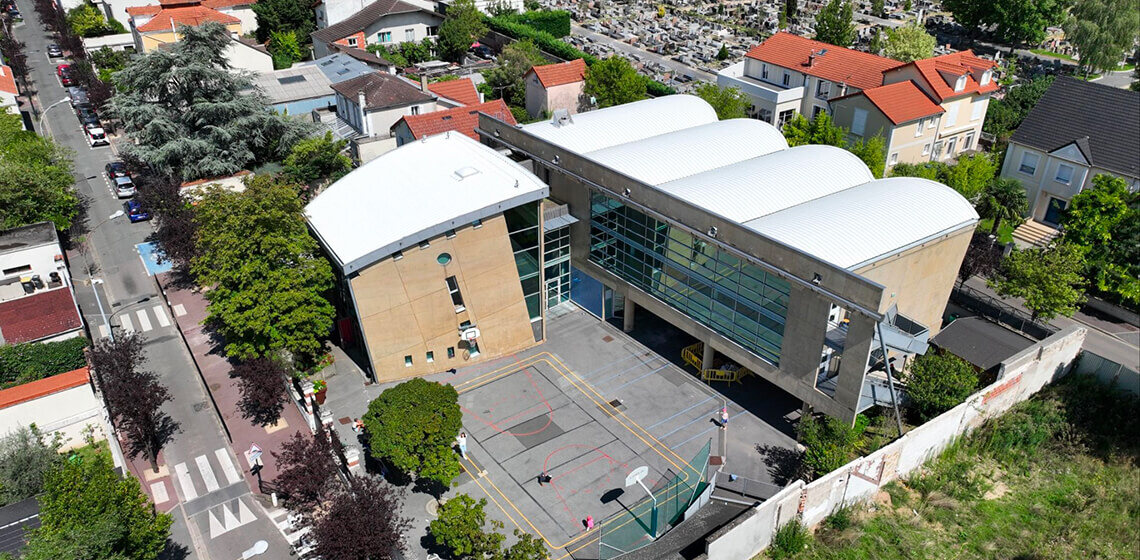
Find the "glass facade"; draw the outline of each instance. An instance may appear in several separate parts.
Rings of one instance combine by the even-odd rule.
[[[554,307],[570,299],[570,239],[569,226],[559,228],[544,233],[544,260],[547,307]]]
[[[775,365],[779,363],[790,288],[786,281],[719,248],[716,244],[697,239],[687,232],[627,207],[617,200],[593,190],[591,197],[591,247],[589,260],[627,281]]]
[[[541,301],[539,239],[541,232],[539,225],[539,202],[534,202],[506,210],[504,216],[529,315],[532,321],[541,318]]]

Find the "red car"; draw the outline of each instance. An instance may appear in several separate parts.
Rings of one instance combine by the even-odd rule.
[[[61,78],[64,74],[68,74],[70,71],[70,66],[67,64],[61,64],[57,66],[57,75]]]

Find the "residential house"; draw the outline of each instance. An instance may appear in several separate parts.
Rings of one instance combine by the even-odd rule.
[[[372,5],[377,0],[317,0],[313,5],[318,29],[335,25]],[[475,0],[476,7],[485,13],[490,14],[494,10],[505,8],[518,12],[524,11],[524,0]],[[430,11],[442,14],[451,0],[405,0],[409,3]]]
[[[30,342],[61,340],[81,335],[83,325],[72,290],[71,279],[55,227],[50,221],[0,231],[0,345]]]
[[[201,0],[201,6],[218,11],[224,14],[234,16],[240,20],[243,28],[247,33],[257,29],[257,19],[251,7],[257,0]],[[94,4],[103,11],[105,16],[113,18],[121,22],[127,22],[132,15],[132,9],[152,7],[152,0],[99,0]]]
[[[1019,180],[1027,190],[1030,220],[1015,232],[1015,237],[1026,243],[1039,243],[1059,225],[1061,216],[1073,197],[1092,184],[1092,178],[1099,174],[1109,174],[1125,179],[1133,192],[1140,190],[1140,93],[1066,77],[1058,77],[1010,138],[1000,176]]]
[[[469,78],[451,80],[429,83],[426,86],[429,91],[437,96],[440,109],[444,109],[470,105],[476,105],[482,102],[482,96],[477,90],[473,81]]]
[[[178,26],[195,26],[210,22],[217,22],[225,27],[233,39],[229,44],[226,55],[231,67],[237,70],[246,70],[256,72],[269,71],[273,69],[271,56],[265,48],[253,41],[241,39],[242,35],[256,30],[256,18],[249,6],[254,2],[247,0],[160,0],[159,4],[125,8],[128,15],[128,26],[134,39],[136,51],[145,53],[177,42],[180,38]]]
[[[353,145],[358,161],[367,161],[395,147],[396,143],[391,134],[391,127],[403,116],[424,114],[437,110],[437,97],[423,86],[419,87],[408,81],[387,73],[374,72],[335,84],[331,87],[336,93],[337,118],[351,126],[356,135]]]
[[[443,18],[442,14],[415,3],[402,0],[376,0],[344,19],[330,25],[321,23],[321,8],[327,4],[318,4],[318,30],[311,34],[315,56],[322,57],[333,53],[333,44],[363,49],[372,44],[395,45],[405,42],[417,42],[436,35]]]
[[[87,367],[62,373],[6,389],[0,390],[0,436],[34,424],[50,440],[54,433],[62,438],[61,452],[86,445],[85,432],[89,432],[96,441],[104,440],[109,427],[104,421],[102,405],[89,380],[89,371]],[[116,454],[116,464],[119,458]]]
[[[367,51],[363,49],[333,43],[328,46],[336,51],[363,63],[373,70],[384,72],[391,74],[396,74],[397,67],[394,63]],[[325,60],[324,57],[318,60]]]
[[[304,115],[318,109],[328,109],[336,107],[336,95],[332,88],[333,84],[352,79],[374,71],[369,65],[344,53],[339,52],[313,61],[297,64],[289,68],[260,73],[254,76],[254,83],[268,98],[274,110],[292,115]]]
[[[532,67],[524,77],[526,88],[526,110],[531,117],[537,118],[546,113],[551,113],[562,108],[572,114],[577,113],[584,103],[584,93],[586,65],[583,59]]]
[[[887,157],[887,169],[900,162],[913,163],[931,160],[933,139],[938,120],[945,110],[924,93],[914,82],[905,81],[864,90],[852,95],[837,98],[831,102],[835,122],[846,123],[850,140],[863,139],[879,136],[885,140]]]
[[[0,111],[4,111],[10,113],[20,115],[19,105],[17,99],[19,93],[11,67],[6,65],[0,64]]]
[[[396,140],[396,147],[427,137],[448,132],[458,132],[476,140],[480,139],[476,131],[480,113],[485,113],[512,125],[518,124],[504,100],[498,99],[492,101],[417,115],[407,115],[400,118],[391,128],[391,134]]]

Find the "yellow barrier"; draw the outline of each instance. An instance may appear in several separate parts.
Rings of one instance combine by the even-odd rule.
[[[753,373],[745,367],[733,367],[735,364],[727,364],[719,368],[702,369],[703,361],[704,343],[698,342],[682,349],[681,353],[683,361],[699,371],[701,379],[705,381],[716,381],[735,382],[739,383],[742,378]]]

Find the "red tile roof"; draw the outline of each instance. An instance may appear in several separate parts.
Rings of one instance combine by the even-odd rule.
[[[23,384],[0,391],[0,409],[12,406],[65,390],[87,384],[89,377],[89,371],[87,366],[79,369]]]
[[[474,139],[479,140],[476,130],[479,112],[486,113],[512,125],[517,124],[509,108],[503,100],[499,99],[484,103],[428,113],[419,115],[402,117],[401,121],[405,122],[413,136],[417,139],[450,131],[460,132]],[[400,124],[398,120],[393,129]]]
[[[975,57],[971,51],[967,50],[931,58],[914,61],[905,66],[913,65],[930,85],[939,103],[949,98],[996,91],[1000,87],[992,77],[988,85],[981,87],[970,72],[973,71],[982,71],[993,68],[997,64]],[[956,76],[967,75],[966,85],[962,91],[956,92],[943,76],[942,72]]]
[[[239,18],[222,13],[212,8],[205,7],[195,2],[191,5],[161,6],[160,10],[154,14],[151,19],[137,28],[139,32],[156,32],[168,31],[179,25],[196,26],[208,22],[217,22],[223,24],[241,23]]]
[[[236,7],[240,6],[246,6],[255,4],[257,0],[203,0],[201,5],[217,10]]]
[[[889,69],[902,65],[902,62],[868,53],[816,41],[785,32],[779,32],[753,48],[745,55],[747,57],[797,71],[833,82],[842,82],[860,89],[867,89],[882,85],[882,73]],[[808,66],[810,54],[817,53],[812,65]],[[822,56],[817,55],[824,49],[828,51]]]
[[[19,94],[11,67],[0,64],[0,91],[1,91],[15,95]]]
[[[147,5],[143,6],[126,7],[126,11],[128,14],[133,16],[138,15],[152,15],[157,13],[162,10],[162,7],[158,5]]]
[[[586,66],[584,59],[576,59],[576,60],[560,63],[532,67],[531,69],[538,77],[544,88],[547,88],[581,81],[585,80]]]
[[[464,105],[475,105],[479,103],[479,96],[474,84],[470,78],[464,78],[455,80],[441,82],[429,83],[428,88],[431,92],[437,95],[460,103]]]
[[[934,102],[912,81],[905,81],[864,90],[854,95],[863,95],[896,125],[944,112],[943,108]]]
[[[40,291],[32,295],[0,303],[0,335],[7,344],[31,342],[79,329],[82,325],[70,287],[45,291]]]

